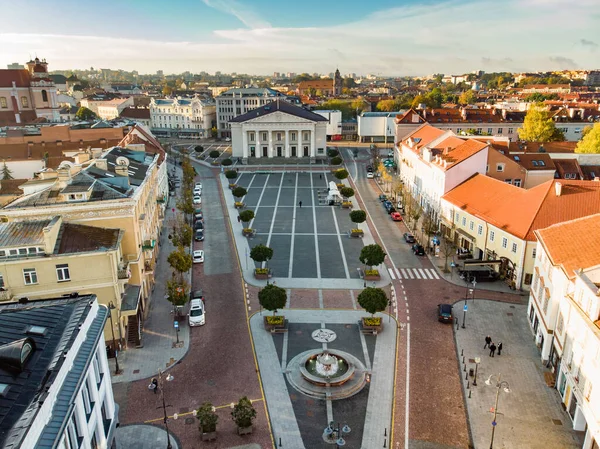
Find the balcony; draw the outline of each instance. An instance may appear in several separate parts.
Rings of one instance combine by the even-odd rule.
[[[150,275],[152,275],[154,272],[154,265],[150,260],[146,260],[144,263],[144,270],[145,274]]]
[[[166,197],[167,199],[166,195],[161,196],[157,197],[157,203],[160,204],[164,204],[166,201]]]
[[[143,242],[142,249],[146,251],[150,251],[153,250],[156,245],[156,240],[154,239],[149,239],[151,240],[146,240]]]
[[[131,271],[129,267],[129,263],[127,262],[125,263],[120,263],[118,269],[117,276],[119,280],[127,280],[131,278]]]

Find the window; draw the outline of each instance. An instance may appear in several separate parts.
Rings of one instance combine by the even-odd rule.
[[[508,184],[512,184],[512,179],[510,178],[508,178],[503,181]]]
[[[250,142],[254,142],[255,140],[255,135],[252,131],[252,133],[249,133],[249,138]]]
[[[498,128],[497,134],[502,134],[503,130],[502,128]]]
[[[277,134],[276,132],[276,137],[277,141],[281,141],[282,139],[282,133],[278,132]]]
[[[472,221],[470,221],[469,228],[471,231],[474,230],[474,222]]]
[[[268,139],[267,132],[262,132],[261,135],[261,139],[263,142],[268,140],[266,139]]]
[[[87,379],[83,382],[82,391],[82,398],[83,400],[86,417],[88,421],[91,415],[94,403],[91,400]]]
[[[7,99],[4,97],[0,97],[0,108],[7,108]]]
[[[544,314],[547,314],[549,303],[549,295],[548,295],[546,290],[544,290],[542,298],[543,300],[543,310]]]
[[[521,187],[521,179],[514,179],[513,181],[513,185],[518,186],[516,187]]]
[[[533,248],[532,253],[532,258],[534,258],[535,260],[536,256],[536,248]]]
[[[489,165],[486,165],[486,173],[489,173]]]
[[[482,225],[478,225],[478,235],[482,235],[483,230],[483,226]]]
[[[487,133],[491,135],[493,134],[493,128],[488,128]]]
[[[3,275],[1,274],[0,274],[0,288],[4,288],[5,283],[4,285]]]
[[[490,241],[493,242],[495,237],[495,233],[494,231],[490,231]]]
[[[513,132],[513,128],[508,128],[508,134],[512,134]]]
[[[556,330],[559,335],[562,334],[564,326],[564,319],[562,313],[560,313],[559,316],[556,328]]]
[[[477,135],[481,135],[482,131],[482,128],[477,128]]]
[[[37,284],[38,282],[37,274],[35,269],[33,268],[26,268],[28,269],[23,269],[23,273],[25,285],[30,285]]]
[[[42,90],[41,92],[42,96],[42,101],[44,102],[48,102],[48,95],[46,90]]]
[[[502,240],[502,248],[507,248],[507,245],[508,241],[506,237],[503,237]]]
[[[459,221],[459,215],[460,214],[456,213],[455,218],[455,222],[458,223]]]
[[[466,217],[463,217],[462,220],[462,225],[463,227],[466,226]]]
[[[527,273],[525,274],[524,283],[526,285],[530,285],[532,280],[532,275],[531,273]]]
[[[77,424],[77,420],[75,414],[76,413],[72,413],[71,417],[67,425],[66,432],[66,437],[65,441],[69,444],[66,447],[69,449],[76,449],[80,447],[83,438],[80,435],[79,428]]]
[[[535,272],[537,273],[534,274],[532,287],[531,291],[534,292],[536,291],[538,286],[539,280],[539,273]]]
[[[21,104],[23,108],[27,108],[29,107],[28,102],[28,98],[24,96],[22,96],[21,99]]]
[[[512,243],[512,252],[515,253],[517,252],[517,245],[516,243]]]
[[[503,172],[504,168],[504,164],[497,164],[496,167],[496,171],[499,172]]]
[[[292,141],[296,141],[296,134],[295,132],[291,132],[290,135],[290,140]]]
[[[60,282],[71,281],[70,276],[68,264],[58,264],[60,265],[56,265],[57,276],[58,282]]]
[[[303,139],[304,141],[308,141],[309,139],[309,134],[308,132],[304,132],[303,135]]]
[[[532,160],[531,163],[532,161],[532,165],[537,167],[538,165],[538,164],[537,160]]]

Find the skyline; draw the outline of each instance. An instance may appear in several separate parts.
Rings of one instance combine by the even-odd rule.
[[[140,73],[216,72],[268,75],[274,72],[328,73],[339,67],[341,73],[422,76],[434,73],[459,74],[475,70],[516,72],[600,68],[600,39],[596,38],[600,20],[600,13],[590,13],[597,0],[582,0],[566,8],[559,0],[510,0],[498,3],[491,0],[413,1],[378,0],[370,3],[349,0],[340,7],[335,1],[323,5],[316,0],[304,0],[302,11],[309,13],[300,19],[292,4],[262,0],[179,0],[167,5],[157,0],[135,0],[124,4],[108,0],[100,12],[94,5],[66,0],[49,10],[39,0],[25,0],[17,4],[9,4],[13,20],[5,24],[0,35],[0,67],[15,62],[23,64],[30,57],[46,58],[51,70],[102,68],[136,70]],[[22,31],[27,20],[35,24],[35,33]],[[8,0],[0,0],[0,9],[9,8]]]

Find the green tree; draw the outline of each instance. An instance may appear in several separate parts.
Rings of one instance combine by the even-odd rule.
[[[399,110],[400,108],[400,101],[392,99],[387,99],[389,100],[382,100],[378,102],[376,107],[378,111],[387,112],[394,112]]]
[[[339,151],[337,149],[333,148],[331,149],[329,149],[327,153],[330,158],[336,157],[339,156]]]
[[[577,144],[575,151],[577,153],[596,154],[600,154],[600,122],[596,122],[590,130],[586,132],[584,136]]]
[[[171,236],[171,241],[174,246],[179,247],[189,247],[191,244],[193,235],[193,231],[190,225],[182,221],[176,223],[174,227],[173,232]]]
[[[273,256],[273,249],[264,245],[260,244],[255,246],[251,249],[250,258],[254,261],[258,263],[266,262],[268,267],[268,262]]]
[[[259,291],[258,296],[260,305],[267,310],[272,311],[274,316],[278,309],[284,308],[287,301],[287,294],[286,290],[274,284],[269,284]]]
[[[527,112],[522,127],[518,129],[518,135],[521,140],[533,142],[547,142],[557,140],[560,136],[553,121],[550,117],[550,114],[542,104],[536,103],[531,106]]]
[[[247,194],[247,190],[245,188],[241,187],[236,187],[236,188],[232,190],[232,195],[238,199],[240,199],[243,197]]]
[[[368,103],[362,99],[354,99],[350,104],[350,105],[352,112],[352,116],[355,116],[366,110],[368,107]]]
[[[9,180],[14,179],[12,172],[9,168],[6,163],[6,161],[4,161],[2,171],[2,180]]]
[[[458,100],[459,104],[465,105],[469,105],[474,103],[476,99],[476,97],[473,91],[472,90],[468,90],[461,93]]]
[[[213,126],[211,129],[211,136],[212,138],[216,138],[218,134],[218,130],[216,126]]]
[[[175,306],[182,306],[186,304],[189,299],[189,286],[186,282],[182,280],[178,281],[174,279],[167,280],[166,284],[167,290],[167,300]]]
[[[250,400],[245,396],[239,400],[239,401],[234,407],[231,413],[232,418],[238,427],[242,428],[246,428],[252,426],[252,422],[255,417],[257,413],[252,404]]]
[[[217,423],[219,418],[215,411],[215,408],[211,402],[205,402],[196,412],[196,416],[199,421],[199,428],[200,432],[205,433],[215,432]]]
[[[388,305],[389,301],[385,292],[385,291],[379,288],[367,287],[358,295],[358,302],[361,307],[367,312],[373,315],[378,312],[384,311]]]
[[[220,154],[221,153],[217,150],[212,150],[209,154],[210,157],[214,159],[218,158]]]
[[[361,222],[362,223],[366,221],[367,216],[365,211],[361,210],[356,210],[351,212],[350,212],[349,216],[352,222],[356,224],[358,228]]]
[[[191,215],[194,212],[193,197],[191,189],[183,189],[179,198],[176,203],[176,207],[184,214],[187,216]]]
[[[97,118],[97,116],[93,111],[86,107],[81,106],[78,110],[76,114],[76,117],[78,120],[85,121],[93,120]]]
[[[347,170],[342,168],[336,170],[333,174],[335,178],[341,181],[342,180],[348,178],[349,174]]]
[[[202,145],[197,145],[194,147],[194,151],[197,153],[201,153],[205,150],[204,149]]]
[[[168,257],[167,260],[170,266],[179,274],[181,279],[183,274],[188,271],[192,268],[193,263],[191,254],[186,253],[183,247],[178,247],[175,251],[171,252]]]
[[[370,267],[377,266],[384,262],[386,254],[381,247],[377,244],[372,244],[363,247],[360,254],[359,259],[363,264]]]
[[[173,92],[173,88],[165,85],[162,90],[162,94],[165,96],[171,96]]]
[[[333,165],[340,165],[342,162],[342,158],[338,156],[331,158],[330,162],[332,166]]]
[[[350,198],[355,195],[354,189],[353,189],[349,187],[344,187],[340,189],[340,194],[345,198]]]
[[[221,165],[226,166],[231,166],[232,164],[232,160],[229,158],[227,158],[221,161]]]
[[[255,213],[251,210],[245,210],[239,213],[240,220],[244,223],[244,227],[248,227],[249,222],[255,217]]]
[[[228,170],[226,171],[225,172],[225,177],[230,180],[237,178],[238,174],[235,170]]]

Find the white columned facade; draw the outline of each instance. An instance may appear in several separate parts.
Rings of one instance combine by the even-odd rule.
[[[272,137],[273,132],[270,128],[268,131],[268,157],[271,158],[273,157],[273,135]]]
[[[316,156],[316,140],[315,127],[316,126],[312,125],[312,129],[310,130],[311,142],[310,153],[310,157],[313,158]]]
[[[292,157],[291,156],[290,152],[289,137],[289,129],[286,129],[285,132],[285,139],[284,154],[286,158]]]
[[[243,158],[247,159],[248,157],[248,132],[247,130],[242,128],[242,136],[243,154]]]

